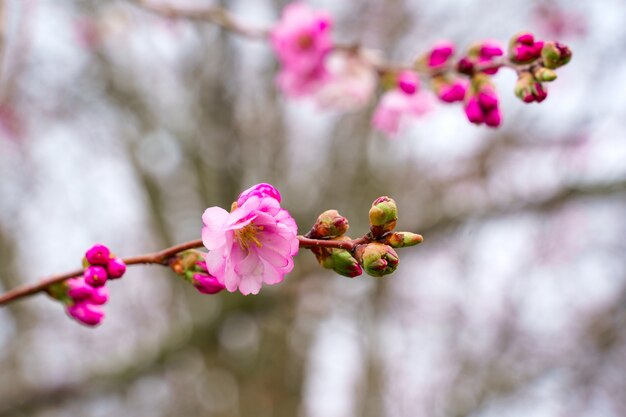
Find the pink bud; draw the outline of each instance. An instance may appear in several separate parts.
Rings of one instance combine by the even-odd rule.
[[[498,108],[497,107],[488,111],[485,117],[485,123],[487,126],[494,127],[498,127],[501,123],[501,114]]]
[[[474,63],[467,57],[462,57],[457,64],[457,69],[460,73],[468,75],[472,75],[474,71]]]
[[[479,54],[480,58],[486,59],[490,59],[498,56],[502,56],[504,53],[502,46],[498,42],[494,41],[484,41],[480,48]]]
[[[449,59],[454,53],[454,45],[450,42],[442,42],[433,46],[433,47],[428,58],[428,67],[433,68],[438,67],[446,64]]]
[[[126,265],[121,258],[114,258],[109,260],[106,267],[108,274],[109,279],[116,279],[122,277],[126,271]]]
[[[67,308],[67,313],[72,317],[78,321],[86,325],[90,326],[94,326],[100,324],[104,318],[104,313],[101,308],[93,305],[86,302],[79,302],[72,305]]]
[[[98,305],[102,305],[106,303],[108,301],[109,297],[109,291],[107,287],[103,286],[102,287],[94,288],[88,301],[93,304]]]
[[[100,266],[90,266],[85,270],[84,275],[85,282],[93,287],[98,287],[103,286],[106,282],[108,278],[107,274],[106,269]]]
[[[88,250],[85,256],[90,265],[102,265],[102,266],[106,265],[110,257],[110,252],[109,248],[101,244],[96,244]]]
[[[530,103],[535,101],[535,97],[530,90],[524,92],[523,98],[522,98],[525,103]]]
[[[89,285],[85,282],[84,278],[81,277],[77,278],[67,279],[68,291],[68,296],[75,301],[80,301],[88,299],[91,297],[93,291],[93,287]]]
[[[273,198],[279,202],[281,202],[281,196],[277,189],[270,184],[266,183],[261,183],[253,186],[242,192],[239,196],[236,204],[240,207],[244,204],[247,199],[253,196],[256,196],[260,198],[267,197]]]
[[[216,294],[225,289],[225,285],[219,282],[217,278],[207,274],[193,274],[193,284],[196,289],[200,292],[204,294]]]
[[[465,109],[465,112],[467,116],[469,121],[476,124],[480,124],[484,122],[484,117],[482,109],[477,98],[472,96],[467,102]]]
[[[523,33],[517,36],[517,42],[527,45],[532,45],[534,42],[534,37],[532,33]]]
[[[462,101],[464,99],[467,87],[466,83],[459,80],[451,84],[447,84],[441,87],[438,93],[439,97],[442,101],[450,103],[458,101]]]
[[[489,89],[482,89],[478,95],[478,100],[481,107],[485,110],[489,110],[495,108],[498,104],[498,100],[497,96],[493,90]]]
[[[405,93],[409,95],[414,94],[418,90],[419,86],[419,78],[417,74],[411,71],[402,71],[398,76],[397,84],[400,89]]]
[[[543,87],[541,83],[535,83],[534,88],[534,96],[535,100],[539,103],[543,101],[547,98],[547,92]]]

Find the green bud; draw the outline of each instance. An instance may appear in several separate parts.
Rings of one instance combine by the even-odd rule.
[[[173,271],[177,274],[187,278],[186,275],[189,272],[197,272],[202,270],[199,268],[198,263],[203,261],[202,253],[196,250],[192,249],[180,253],[175,256],[170,262],[170,266]]]
[[[388,197],[384,196],[376,199],[373,203],[369,212],[370,228],[371,232],[374,237],[378,237],[385,233],[394,229],[398,219],[398,213],[395,201]]]
[[[570,49],[566,46],[560,43],[556,42],[546,42],[542,49],[542,54],[541,54],[544,66],[549,69],[555,69],[562,66],[567,64],[571,60],[572,54]]]
[[[550,69],[543,67],[538,67],[532,71],[535,78],[539,81],[545,82],[549,82],[554,81],[557,77],[557,76],[556,72]]]
[[[519,76],[514,88],[514,92],[517,97],[524,101],[527,101],[529,97],[532,97],[532,86],[534,82],[533,76],[528,72],[522,72]]]
[[[336,238],[345,234],[349,227],[348,220],[339,214],[337,210],[328,210],[320,214],[316,222],[306,236],[315,239],[328,238]]]
[[[385,235],[381,242],[386,244],[394,248],[400,248],[413,246],[419,244],[423,242],[423,238],[421,235],[409,232],[396,232]]]
[[[361,263],[365,272],[372,276],[379,277],[389,274],[395,271],[399,262],[399,258],[396,252],[388,245],[380,243],[370,243],[370,244],[359,246],[355,252],[355,256]]]
[[[328,269],[332,269],[337,273],[344,276],[352,278],[362,274],[362,269],[357,260],[353,257],[349,251],[341,249],[331,249],[329,255],[325,257],[322,263],[322,266]]]

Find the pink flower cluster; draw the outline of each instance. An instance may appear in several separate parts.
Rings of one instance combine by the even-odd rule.
[[[67,313],[81,323],[91,326],[101,323],[104,317],[104,313],[100,306],[106,303],[108,299],[108,290],[105,286],[106,280],[121,278],[127,269],[123,260],[112,255],[108,247],[97,243],[86,252],[84,261],[85,269],[82,277],[74,278],[67,280]]]
[[[213,286],[213,278],[230,292],[238,290],[245,295],[258,293],[263,284],[272,285],[282,282],[285,275],[293,269],[293,258],[298,250],[297,225],[288,212],[280,207],[281,198],[279,192],[269,184],[262,183],[245,190],[233,205],[230,213],[219,207],[209,207],[202,216],[204,226],[202,233],[203,244],[209,252],[205,256],[207,275],[197,279],[197,285],[203,286],[202,280],[209,280]]]
[[[559,43],[536,40],[533,34],[524,32],[512,37],[506,57],[503,46],[497,41],[487,40],[473,44],[460,59],[455,58],[455,45],[447,41],[439,42],[409,67],[396,68],[387,64],[372,51],[357,46],[351,47],[334,43],[331,35],[332,19],[327,13],[313,10],[303,3],[297,2],[285,7],[280,20],[271,31],[271,42],[282,67],[276,81],[284,93],[293,97],[310,96],[320,107],[348,110],[364,106],[374,93],[378,82],[384,90],[371,121],[376,129],[392,136],[397,134],[406,121],[426,113],[431,107],[431,100],[419,87],[418,71],[430,79],[430,86],[440,100],[446,103],[464,102],[465,115],[471,123],[499,127],[502,119],[495,90],[488,77],[497,73],[503,65],[514,67],[519,74],[529,73],[532,79],[521,78],[514,91],[524,102],[542,102],[548,95],[542,83],[557,79],[553,70],[569,62],[572,51]]]

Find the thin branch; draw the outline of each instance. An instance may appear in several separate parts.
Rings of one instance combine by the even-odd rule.
[[[167,5],[158,5],[146,0],[137,0],[136,4],[143,9],[149,12],[173,19],[185,19],[212,23],[226,30],[240,35],[250,39],[257,39],[262,40],[268,37],[270,30],[265,28],[257,28],[246,25],[242,23],[234,16],[224,8],[217,6],[207,6],[200,9],[180,9]]]
[[[56,275],[41,280],[37,283],[24,285],[9,291],[0,297],[0,306],[5,305],[15,300],[42,292],[46,292],[50,286],[64,281],[68,279],[83,275],[83,269],[76,270]],[[153,264],[167,266],[171,258],[184,251],[203,247],[202,240],[194,240],[185,243],[170,247],[160,251],[122,259],[127,265]],[[370,239],[366,236],[352,240],[341,241],[312,239],[301,236],[297,236],[300,243],[300,248],[308,249],[316,247],[333,248],[343,249],[353,251],[358,245],[370,242]]]

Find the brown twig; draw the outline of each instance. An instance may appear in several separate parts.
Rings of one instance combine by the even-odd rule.
[[[148,0],[137,0],[136,4],[145,10],[172,19],[184,19],[209,22],[221,27],[226,30],[240,35],[250,39],[255,39],[264,40],[269,34],[269,29],[263,28],[255,28],[242,23],[224,8],[217,6],[207,6],[200,9],[181,9],[166,5],[155,4]]]
[[[77,277],[83,274],[83,269],[76,270],[52,276],[41,280],[37,283],[24,285],[11,290],[0,296],[0,307],[18,299],[46,291],[50,286],[64,281],[71,278]],[[167,248],[161,251],[136,256],[123,259],[126,265],[153,264],[167,266],[170,259],[179,253],[187,250],[204,247],[201,239],[188,242]],[[308,249],[316,247],[335,248],[344,249],[352,251],[359,245],[370,241],[367,236],[353,240],[341,241],[311,239],[302,236],[297,236],[300,243],[300,248]]]

